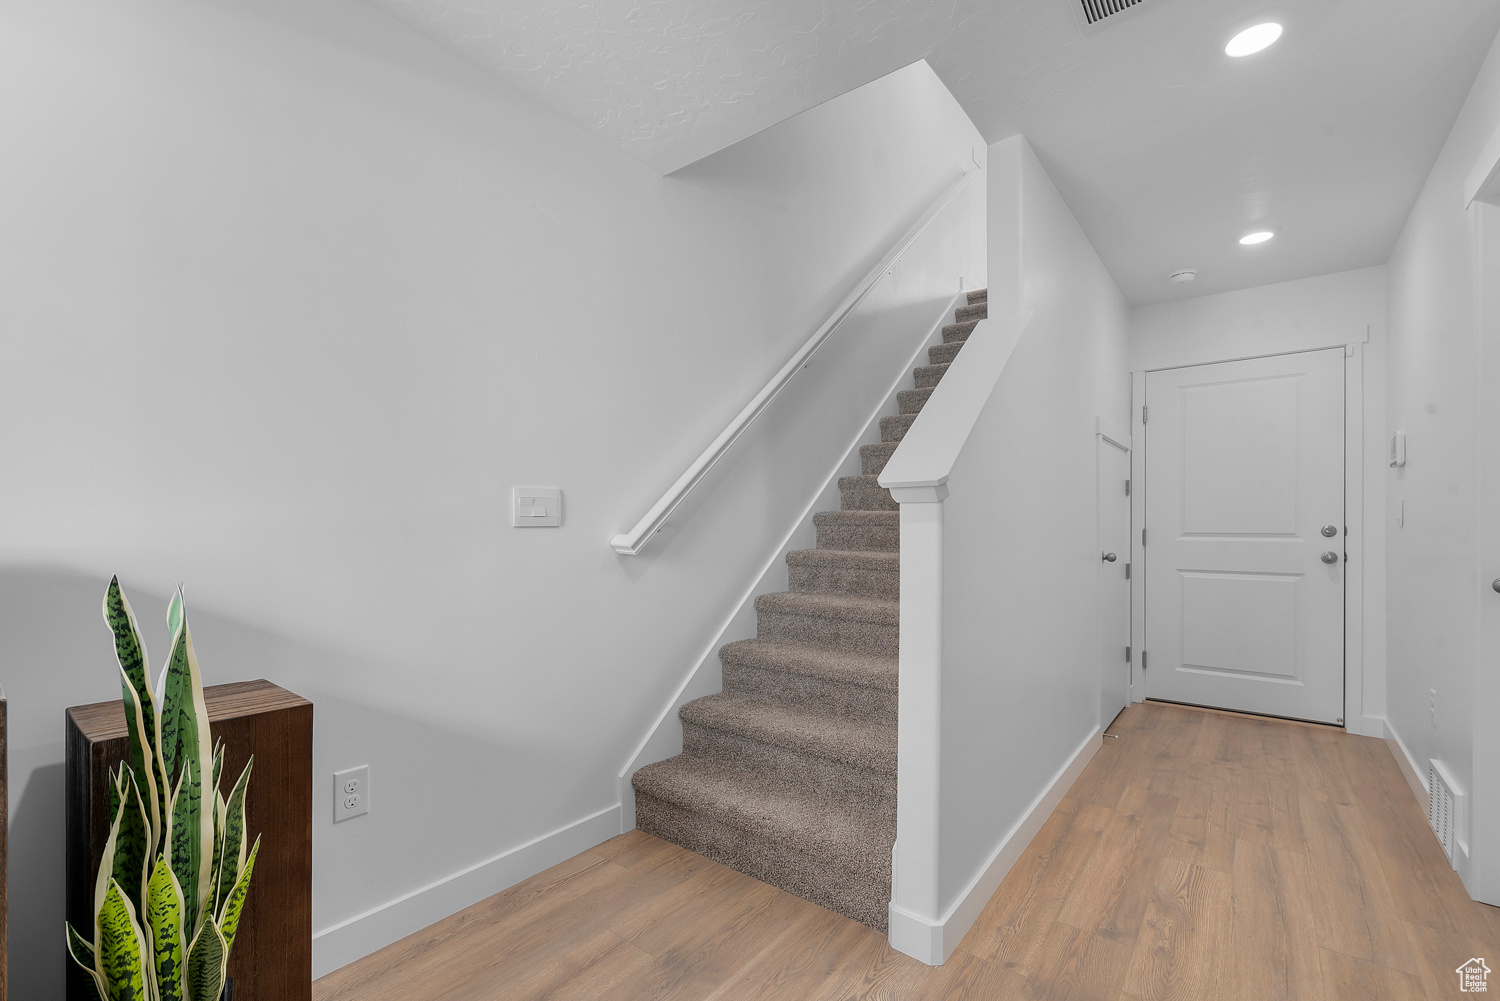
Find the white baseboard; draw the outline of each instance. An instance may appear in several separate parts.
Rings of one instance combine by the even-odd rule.
[[[942,917],[936,922],[891,905],[888,913],[890,945],[895,949],[931,966],[942,965],[977,919],[1008,873],[1103,743],[1099,730],[1095,729],[995,848],[990,857]]]
[[[1382,735],[1422,809],[1424,814],[1430,813],[1430,796],[1423,775],[1426,769],[1418,767],[1405,744],[1389,722],[1385,720]]]
[[[355,961],[601,843],[620,833],[619,803],[391,901],[314,933],[313,973],[314,979]]]
[[[860,471],[859,446],[880,441],[879,421],[897,411],[897,394],[904,389],[914,367],[922,363],[928,348],[942,343],[942,327],[949,322],[953,311],[968,300],[962,290],[948,302],[891,386],[888,393],[830,473],[819,492],[809,502],[797,522],[770,557],[753,584],[744,593],[738,605],[659,715],[617,776],[621,810],[621,832],[635,828],[634,795],[630,777],[641,767],[676,755],[682,751],[682,730],[678,712],[688,701],[723,690],[718,652],[726,643],[755,637],[757,617],[753,602],[760,594],[787,590],[786,554],[791,550],[810,548],[815,544],[814,513],[824,510],[837,510],[840,506],[839,477]]]
[[[1369,716],[1361,716],[1350,720],[1346,726],[1346,731],[1353,734],[1384,739],[1387,734],[1386,721],[1383,717]]]

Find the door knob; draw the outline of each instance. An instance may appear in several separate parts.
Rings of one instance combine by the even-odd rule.
[[[1106,562],[1115,562],[1117,559],[1117,555],[1112,552],[1102,554],[1102,560]]]
[[[1337,535],[1338,530],[1337,530],[1336,526],[1330,524],[1322,527],[1321,533],[1324,537],[1331,538]]]
[[[1323,563],[1331,565],[1337,563],[1339,560],[1338,554],[1332,551],[1325,551],[1320,558]]]
[[[1500,592],[1500,578],[1498,578],[1492,582],[1492,586],[1495,591]]]

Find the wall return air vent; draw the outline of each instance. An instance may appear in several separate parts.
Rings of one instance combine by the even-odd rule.
[[[1071,0],[1080,18],[1082,26],[1086,29],[1097,27],[1107,19],[1143,4],[1146,0]]]
[[[1459,846],[1464,799],[1444,764],[1434,759],[1429,762],[1428,788],[1429,792],[1429,820],[1450,864],[1456,863],[1455,851],[1461,850]]]

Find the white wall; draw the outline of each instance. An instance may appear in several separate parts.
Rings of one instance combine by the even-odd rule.
[[[1346,649],[1349,691],[1345,715],[1350,731],[1381,737],[1386,713],[1385,539],[1386,449],[1385,387],[1386,369],[1386,267],[1379,266],[1135,308],[1130,316],[1130,369],[1137,372],[1341,346],[1355,345],[1355,354],[1347,359],[1349,505],[1351,534],[1348,543],[1352,570],[1357,567],[1362,589],[1350,591],[1350,632]],[[1143,679],[1149,695],[1149,673]],[[1136,412],[1133,427],[1141,429]]]
[[[1441,759],[1470,794],[1494,797],[1493,788],[1475,789],[1473,768],[1476,727],[1493,728],[1494,719],[1474,719],[1478,675],[1480,602],[1496,599],[1479,564],[1479,448],[1485,428],[1480,408],[1481,330],[1475,308],[1480,296],[1476,272],[1479,210],[1467,208],[1463,195],[1466,176],[1500,122],[1500,52],[1492,49],[1412,212],[1390,260],[1389,429],[1407,432],[1408,460],[1405,468],[1388,470],[1389,588],[1388,722],[1425,780],[1428,759]],[[1474,892],[1476,885],[1462,856],[1458,868]],[[1395,527],[1396,507],[1404,504],[1404,526]],[[1494,500],[1487,500],[1486,517],[1493,517]]]
[[[321,972],[617,828],[617,771],[839,457],[794,424],[836,372],[819,375],[717,473],[646,556],[621,559],[608,548],[967,162],[978,134],[923,63],[663,180],[358,0],[18,0],[0,7],[0,126],[6,137],[0,279],[0,677],[11,700],[11,983],[16,997],[57,997],[60,988],[62,708],[118,695],[97,603],[110,572],[121,574],[161,655],[163,597],[184,580],[208,682],[265,676],[315,700],[315,923]],[[567,522],[561,530],[511,530],[508,491],[520,483],[563,487]],[[333,827],[324,798],[333,769],[371,764],[371,815]]]
[[[951,468],[941,518],[940,740],[935,919],[941,927],[936,958],[947,957],[1050,807],[1033,810],[1070,764],[1098,747],[1100,678],[1097,601],[1095,416],[1125,424],[1129,406],[1126,302],[1023,137],[1016,137],[989,148],[990,321],[1030,310],[1032,316]],[[903,728],[907,721],[906,604],[917,599],[906,587],[907,519],[903,504]],[[919,441],[920,418],[907,439]],[[961,352],[949,377],[966,361]]]

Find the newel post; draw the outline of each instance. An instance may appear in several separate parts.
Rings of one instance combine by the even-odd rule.
[[[949,493],[945,482],[929,485],[891,487],[892,496],[900,505],[900,596],[897,811],[897,838],[893,853],[892,898],[889,908],[889,939],[893,948],[933,966],[943,962],[939,859],[941,754],[941,698],[944,502]]]

